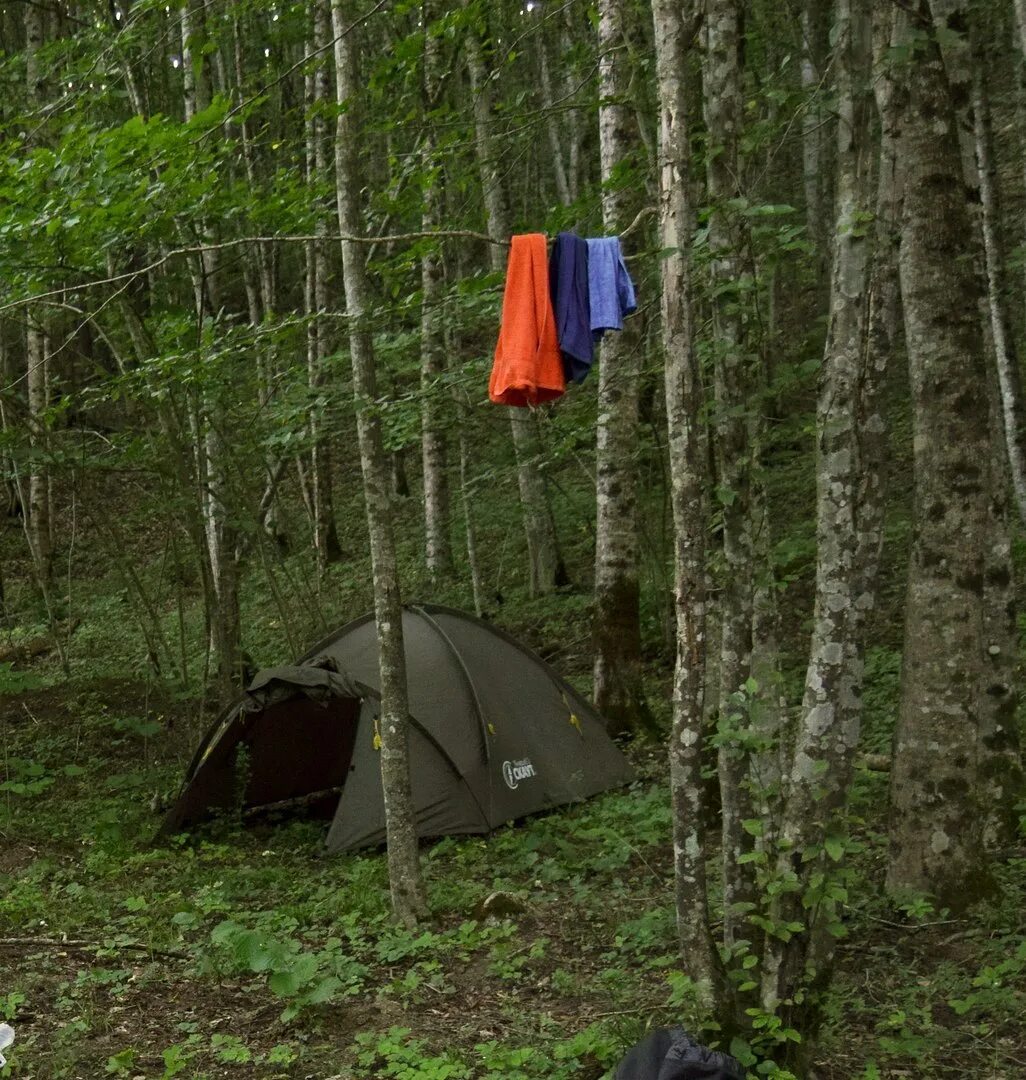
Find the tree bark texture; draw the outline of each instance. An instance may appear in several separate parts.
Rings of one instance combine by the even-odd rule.
[[[801,70],[801,85],[806,98],[806,106],[802,119],[802,157],[807,229],[825,267],[829,254],[829,198],[830,194],[828,152],[829,146],[823,101],[823,86],[824,72],[829,53],[830,4],[823,0],[804,0],[801,15],[802,45]]]
[[[594,700],[599,713],[608,720],[611,734],[638,728],[647,719],[641,669],[640,602],[638,555],[636,446],[638,435],[638,387],[640,375],[641,342],[638,321],[628,318],[621,333],[607,332],[600,346],[596,451],[596,528],[594,636]],[[603,225],[606,235],[615,235],[628,225],[636,208],[636,197],[617,177],[617,170],[625,165],[637,140],[632,127],[633,112],[628,94],[630,75],[624,41],[627,6],[622,0],[601,0],[598,7],[599,85],[599,140],[601,165]]]
[[[23,16],[25,37],[26,87],[29,99],[41,103],[44,86],[42,65],[39,60],[39,53],[44,43],[44,9],[42,3],[25,3]]]
[[[1026,524],[1026,408],[1024,404],[1021,370],[1008,303],[1008,294],[1001,224],[1002,219],[994,158],[992,121],[985,79],[985,67],[989,58],[977,42],[972,63],[972,104],[976,158],[979,180],[980,208],[987,282],[987,298],[1000,398],[1002,429],[1013,490],[1020,519]]]
[[[408,742],[409,712],[399,576],[395,545],[391,479],[379,418],[372,409],[377,400],[377,381],[373,338],[365,321],[372,302],[363,248],[352,241],[342,241],[343,271],[359,443],[368,522],[380,667],[381,711],[379,721],[388,864],[393,911],[400,922],[412,927],[428,910],[420,866],[411,791]],[[360,198],[358,128],[354,114],[359,85],[356,69],[356,46],[351,29],[359,10],[351,0],[331,0],[338,116],[335,143],[336,182],[339,226],[343,235],[363,235],[364,223]]]
[[[426,563],[429,574],[435,578],[450,575],[453,569],[452,547],[450,533],[450,502],[444,405],[450,399],[441,382],[446,367],[443,327],[444,272],[439,247],[426,248],[421,261],[422,308],[421,313],[421,414]],[[425,127],[422,152],[425,181],[423,193],[422,228],[426,233],[442,227],[442,167],[437,160],[430,117]],[[423,80],[425,108],[428,112],[437,107],[442,77],[441,39],[432,32],[432,21],[438,8],[433,2],[422,5],[422,20],[425,32],[423,59]]]
[[[239,602],[239,570],[236,552],[237,536],[230,504],[228,419],[220,391],[215,390],[191,402],[197,480],[199,484],[209,571],[208,585],[212,593],[209,599],[211,644],[215,660],[218,697],[227,702],[237,693],[241,676],[241,622]],[[209,83],[203,62],[202,11],[189,0],[179,10],[183,80],[183,112],[187,123],[209,104]],[[205,328],[219,318],[221,305],[218,251],[201,251],[192,272],[198,343],[203,341]],[[208,222],[201,227],[207,242],[214,240]]]
[[[26,331],[26,385],[30,438],[34,449],[42,457],[45,453],[47,422],[46,416],[49,405],[49,350],[44,308],[30,309]],[[26,535],[33,549],[32,554],[37,572],[44,581],[50,576],[52,561],[52,527],[49,471],[36,458],[28,475]],[[44,86],[43,71],[38,55],[44,44],[43,7],[33,3],[24,5],[26,87],[30,101],[42,103]]]
[[[47,411],[49,406],[48,347],[48,335],[36,319],[42,317],[42,311],[33,311],[26,330],[27,397],[30,437],[35,451],[41,457],[45,456],[47,439]],[[32,553],[37,572],[44,578],[50,577],[52,565],[52,524],[49,470],[36,458],[29,473],[27,497],[28,504],[27,533],[33,549]]]
[[[984,681],[981,690],[980,769],[985,792],[984,837],[989,847],[1014,841],[1018,829],[1017,803],[1022,796],[1024,779],[1016,719],[1019,697],[1016,687],[1018,641],[1008,491],[1013,493],[1021,521],[1026,521],[1026,433],[1021,371],[1009,306],[991,115],[985,73],[992,58],[983,47],[980,27],[969,26],[972,75],[972,106],[990,332],[989,344],[997,377],[988,384],[992,439],[995,449],[1003,445],[1004,455],[993,458],[990,524],[987,530]]]
[[[252,329],[256,334],[264,321],[269,323],[275,318],[276,300],[272,260],[265,245],[259,244],[253,246],[253,261],[244,263],[243,272]],[[282,526],[275,476],[284,467],[271,452],[265,455],[265,481],[260,503],[260,525],[266,536],[280,552],[288,549],[288,537]],[[275,350],[263,345],[257,350],[256,361],[258,376],[258,400],[262,410],[270,407],[274,394]],[[246,91],[244,40],[240,18],[232,19],[232,41],[235,79],[234,96],[236,104],[240,104]],[[239,122],[239,133],[243,162],[247,181],[254,190],[258,182],[251,127],[248,117]]]
[[[1026,480],[1019,471],[1024,462],[1019,452],[1022,391],[1019,366],[1005,294],[1004,255],[997,225],[998,204],[989,106],[983,74],[989,61],[978,22],[981,12],[963,0],[931,0],[930,6],[941,45],[941,54],[951,91],[959,138],[969,214],[973,224],[971,261],[979,283],[981,325],[989,371],[995,376],[987,382],[991,444],[1005,448],[1003,459],[992,456],[989,523],[984,570],[984,635],[986,642],[980,700],[979,770],[985,780],[981,805],[985,838],[994,842],[1014,836],[1018,825],[1014,809],[1021,791],[1022,776],[1014,718],[1016,707],[1014,684],[1016,661],[1015,606],[1007,494],[1010,485],[1017,497]]]
[[[979,895],[986,879],[979,797],[980,688],[983,674],[985,587],[984,555],[992,485],[986,380],[988,376],[979,306],[979,280],[974,268],[972,215],[967,203],[953,95],[938,45],[932,36],[922,35],[912,60],[901,73],[899,153],[906,169],[899,267],[913,403],[915,492],[913,540],[908,584],[902,698],[892,755],[889,890],[927,892],[953,910],[961,910]],[[922,28],[932,26],[929,4],[919,0],[912,16]]]
[[[546,123],[546,131],[549,141],[556,194],[561,204],[567,206],[573,201],[564,156],[564,135],[563,124],[553,109],[553,103],[555,99],[548,55],[549,35],[543,34],[536,37],[540,84],[543,107],[547,110]]]
[[[740,924],[754,897],[752,866],[739,861],[752,847],[752,838],[741,823],[753,816],[746,739],[748,710],[738,704],[751,673],[754,575],[753,568],[750,423],[748,412],[752,407],[743,311],[747,240],[744,219],[729,204],[742,197],[740,142],[742,117],[741,28],[742,9],[738,0],[713,0],[707,5],[704,28],[703,96],[708,137],[707,189],[712,208],[709,220],[710,276],[714,326],[714,375],[716,402],[716,439],[724,566],[720,606],[721,638],[718,709],[718,765],[721,799],[725,945],[729,947],[744,933]]]
[[[693,221],[690,192],[689,102],[686,83],[687,56],[693,31],[678,0],[653,0],[653,9],[660,116],[659,157],[659,218],[661,247],[668,253],[661,263],[661,304],[674,543],[674,596],[676,619],[676,657],[673,693],[673,715],[669,749],[674,846],[675,898],[679,941],[686,970],[698,988],[702,1002],[715,1013],[723,1008],[722,975],[710,932],[705,861],[702,746],[705,737],[704,688],[706,661],[706,511],[703,444],[700,428],[704,396],[693,341],[690,250]]]
[[[862,620],[871,600],[860,591],[862,520],[874,510],[859,503],[861,494],[871,502],[874,492],[862,489],[864,433],[882,429],[880,414],[865,415],[863,393],[867,373],[870,234],[865,226],[872,204],[870,137],[871,100],[869,0],[839,0],[836,27],[835,66],[838,102],[835,230],[833,239],[830,314],[817,409],[817,566],[813,631],[800,720],[788,780],[776,871],[788,887],[777,894],[769,909],[775,924],[799,923],[805,928],[785,941],[776,933],[766,938],[762,992],[764,1009],[777,1009],[804,986],[807,995],[802,1004],[783,1006],[815,1028],[815,1001],[810,991],[822,982],[830,966],[832,938],[826,930],[835,905],[812,884],[831,865],[823,848],[830,833],[840,829],[837,817],[850,783],[858,741],[861,714]]]
[[[311,322],[308,328],[308,379],[313,399],[310,416],[312,451],[310,477],[314,530],[314,543],[319,569],[341,559],[341,551],[334,515],[331,406],[333,395],[329,382],[327,359],[331,352],[329,324],[325,314],[330,308],[328,233],[329,229],[329,207],[317,205],[316,240],[308,244],[308,264]],[[330,99],[330,73],[327,56],[321,52],[311,73],[312,105],[309,123],[311,181],[318,187],[330,177],[328,153],[328,135],[325,108]],[[328,13],[324,4],[318,1],[313,8],[313,45],[315,50],[327,49],[331,39]]]

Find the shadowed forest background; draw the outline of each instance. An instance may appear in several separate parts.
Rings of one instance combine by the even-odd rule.
[[[1019,352],[1026,329],[1026,8],[1020,0],[793,0],[440,2],[24,0],[0,5],[0,1013],[17,1031],[2,1077],[602,1078],[649,1027],[678,1023],[735,1054],[755,1077],[1026,1076],[1026,807],[1019,740],[1026,450]],[[404,802],[407,698],[398,605],[420,600],[472,611],[525,642],[594,702],[637,769],[631,787],[479,837],[419,845]],[[237,813],[162,845],[151,841],[202,733],[259,668],[293,662],[331,629],[378,611],[384,784],[391,793],[388,851],[323,858],[321,823]],[[620,236],[639,310],[601,342],[589,377],[549,404],[513,410],[487,400],[511,234]]]

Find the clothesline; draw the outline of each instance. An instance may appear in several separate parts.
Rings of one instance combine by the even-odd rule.
[[[134,279],[158,269],[176,257],[226,250],[251,244],[320,242],[370,244],[404,242],[425,239],[471,239],[509,248],[512,241],[475,231],[474,230],[435,230],[373,236],[360,236],[343,234],[254,236],[240,237],[214,243],[192,245],[171,249],[159,258],[140,268],[103,278],[62,287],[9,302],[0,306],[0,313],[75,292],[123,282]],[[645,207],[619,235],[623,238],[634,232],[647,217],[656,212],[656,207]]]

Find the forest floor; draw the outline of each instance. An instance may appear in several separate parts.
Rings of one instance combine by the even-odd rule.
[[[142,682],[106,678],[12,688],[0,706],[0,739],[8,780],[0,786],[0,1019],[13,1023],[17,1037],[4,1075],[34,1080],[53,1078],[379,1077],[522,1080],[601,1077],[646,1029],[686,1018],[687,1002],[675,947],[669,808],[661,750],[633,748],[639,778],[631,788],[479,838],[443,841],[423,849],[433,920],[415,933],[396,928],[389,920],[383,856],[323,857],[320,822],[265,823],[245,830],[226,821],[202,838],[156,846],[150,841],[159,821],[151,796],[173,788],[195,736],[191,702],[167,698]],[[884,775],[863,772],[856,783],[860,855],[816,1070],[823,1080],[882,1077],[971,1077],[982,1080],[1026,1077],[1026,849],[1005,853],[994,899],[960,920],[915,898],[899,911],[882,898]],[[509,895],[497,912],[483,917],[480,905],[495,890]]]

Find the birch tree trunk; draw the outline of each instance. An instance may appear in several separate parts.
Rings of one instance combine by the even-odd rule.
[[[554,520],[540,464],[542,452],[534,410],[509,408],[509,414],[517,466],[519,492],[523,511],[529,561],[529,584],[531,596],[552,592],[564,572],[559,555]],[[475,28],[469,28],[465,43],[473,100],[476,152],[486,212],[488,234],[494,242],[489,248],[493,272],[501,273],[505,270],[506,245],[512,232],[512,216],[508,208],[500,165],[503,150],[496,136],[492,111],[491,77],[486,63],[481,40]],[[465,6],[474,10],[476,0],[463,0]]]
[[[830,314],[817,411],[817,564],[814,621],[800,723],[790,768],[776,870],[786,887],[770,904],[770,921],[778,928],[792,922],[804,926],[800,933],[766,935],[762,990],[763,1008],[783,1010],[785,1022],[811,1036],[818,1023],[816,992],[829,975],[833,940],[827,929],[836,906],[827,875],[835,855],[826,855],[827,839],[842,833],[837,818],[850,783],[861,720],[862,616],[869,602],[860,592],[861,522],[867,511],[859,502],[863,468],[860,450],[864,433],[882,427],[882,417],[863,413],[862,387],[866,374],[870,239],[864,226],[871,209],[870,126],[871,113],[869,0],[839,0],[837,11],[834,61],[838,99],[836,203],[832,261]],[[807,1044],[796,1052],[801,1059],[807,1052]]]
[[[661,304],[674,543],[674,595],[676,618],[676,657],[673,692],[673,715],[669,751],[674,847],[675,895],[678,935],[685,969],[697,986],[701,1003],[712,1012],[723,1012],[725,994],[722,971],[709,928],[703,795],[704,686],[706,662],[706,514],[701,431],[702,387],[693,341],[690,252],[693,221],[690,193],[689,102],[686,84],[687,59],[697,11],[689,5],[687,21],[679,0],[652,0],[660,113],[659,144],[659,207],[660,247],[668,254],[661,261]]]
[[[203,401],[193,401],[195,449],[210,572],[209,581],[213,593],[211,637],[216,664],[218,695],[223,702],[236,695],[242,670],[237,537],[230,510],[228,422],[221,387],[207,392]],[[184,115],[187,123],[209,104],[209,84],[202,61],[202,8],[193,8],[192,0],[186,0],[179,12],[182,53]],[[220,312],[220,284],[217,251],[210,250],[200,253],[192,275],[196,309],[197,339],[201,346],[205,328],[216,321]],[[213,240],[207,222],[201,227],[206,240]]]
[[[961,911],[984,890],[987,880],[978,792],[980,704],[984,642],[984,555],[992,479],[986,383],[988,377],[973,255],[973,220],[967,201],[952,92],[936,40],[923,35],[912,60],[902,67],[900,154],[906,169],[899,267],[912,391],[915,485],[913,546],[909,571],[901,708],[895,733],[891,777],[890,857],[886,884],[890,892],[927,892],[955,911]],[[930,4],[917,0],[912,13],[919,26],[931,26]]]
[[[421,312],[421,413],[426,563],[429,574],[434,578],[452,575],[453,559],[450,532],[450,501],[448,475],[448,452],[443,404],[449,397],[440,384],[446,368],[443,320],[444,277],[441,255],[438,246],[425,249],[421,264],[422,307]],[[422,228],[425,232],[437,230],[442,224],[442,167],[436,160],[436,148],[431,113],[437,106],[443,76],[440,38],[432,32],[432,23],[438,10],[435,2],[424,2],[421,17],[424,28],[423,81],[426,118],[422,154],[425,185],[423,193]]]
[[[321,569],[340,560],[342,554],[335,522],[333,491],[333,465],[331,449],[332,427],[331,423],[333,394],[328,382],[327,359],[331,352],[330,328],[325,314],[330,308],[328,241],[329,210],[319,205],[314,234],[319,238],[312,243],[313,311],[312,353],[309,374],[310,388],[315,400],[311,411],[312,447],[310,481],[314,521],[314,540],[318,564]],[[314,181],[319,186],[330,176],[327,148],[327,128],[325,107],[330,98],[330,74],[325,54],[321,53],[312,74],[313,106],[311,119]],[[329,16],[324,4],[319,1],[313,5],[315,49],[327,49],[330,42]]]
[[[411,792],[408,739],[409,713],[399,577],[394,534],[394,519],[389,466],[379,419],[373,408],[377,398],[377,379],[373,338],[366,320],[371,306],[371,293],[363,252],[358,244],[344,239],[341,243],[358,434],[368,522],[379,655],[381,700],[380,728],[382,785],[384,794],[389,875],[393,912],[403,924],[412,928],[428,909],[421,873]],[[356,46],[352,36],[359,6],[351,0],[330,0],[338,112],[334,149],[339,227],[342,235],[361,236],[365,228],[360,200],[358,127],[355,117],[359,85],[356,69]]]
[[[628,319],[621,333],[606,333],[600,347],[596,457],[596,527],[594,641],[594,700],[599,713],[609,721],[611,734],[638,728],[647,718],[641,668],[640,595],[638,572],[637,473],[635,454],[638,435],[638,386],[640,374],[641,341],[638,320]],[[615,178],[636,144],[628,92],[630,76],[624,42],[626,4],[621,0],[601,0],[598,6],[599,90],[599,137],[604,232],[614,236],[628,225],[637,201],[631,190]]]
[[[549,141],[556,193],[560,202],[567,207],[573,200],[567,170],[564,160],[566,131],[563,124],[553,110],[554,94],[548,54],[549,34],[536,35],[540,83],[543,107],[546,111],[546,130]]]
[[[26,333],[26,385],[30,441],[37,454],[28,476],[26,534],[33,549],[33,561],[42,580],[48,578],[52,568],[52,528],[49,472],[40,460],[45,454],[49,392],[49,347],[43,308],[30,308],[28,314]],[[29,100],[40,105],[43,101],[44,79],[38,55],[44,43],[43,5],[31,3],[24,6],[26,85]]]
[[[742,308],[747,240],[744,219],[729,207],[742,196],[739,144],[742,118],[741,47],[741,7],[738,0],[710,0],[705,15],[704,100],[709,146],[707,157],[707,189],[712,208],[709,220],[710,275],[715,339],[714,370],[716,401],[716,435],[724,561],[724,577],[720,604],[721,644],[719,674],[718,768],[721,792],[725,946],[731,947],[738,936],[745,936],[738,925],[754,898],[753,866],[739,860],[752,849],[752,838],[741,823],[753,817],[746,738],[747,710],[736,703],[751,675],[753,611],[753,567],[750,423],[750,377],[746,369],[745,327]]]
[[[276,308],[275,282],[271,257],[265,245],[254,245],[255,266],[247,262],[243,270],[252,327],[258,333],[262,323],[273,320]],[[276,476],[284,470],[283,461],[276,461],[273,454],[266,454],[265,459],[266,479],[260,503],[260,524],[266,535],[278,550],[284,552],[288,549],[288,538],[281,524]],[[275,350],[265,346],[257,349],[258,399],[261,409],[267,409],[272,401],[274,389]],[[236,105],[242,105],[246,88],[243,34],[238,17],[232,20]],[[239,123],[239,133],[246,178],[252,189],[257,190],[258,179],[249,118],[243,116]]]
[[[33,560],[41,577],[49,578],[52,568],[52,527],[49,471],[38,459],[45,455],[47,439],[47,412],[49,405],[48,352],[48,337],[43,326],[36,321],[43,316],[40,311],[31,311],[26,329],[27,397],[30,440],[37,455],[28,477],[27,506],[27,534],[33,548]]]
[[[480,619],[485,615],[484,600],[484,589],[478,551],[478,543],[469,478],[470,466],[470,454],[467,440],[461,431],[459,438],[460,466],[460,489],[464,512],[467,558],[470,575],[475,615]]]

